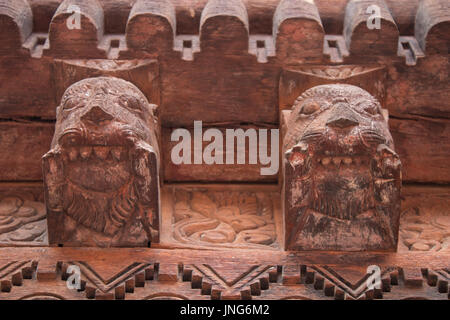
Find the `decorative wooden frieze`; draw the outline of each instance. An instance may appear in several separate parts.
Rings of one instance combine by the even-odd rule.
[[[310,253],[296,256],[280,255],[283,263],[275,264],[267,258],[267,253],[255,253],[255,257],[263,260],[258,263],[246,253],[230,252],[221,252],[221,257],[213,256],[207,251],[187,252],[183,250],[170,250],[176,257],[163,251],[144,252],[138,249],[122,249],[119,255],[107,249],[102,251],[85,248],[70,250],[63,248],[51,248],[44,251],[47,256],[14,260],[5,259],[0,262],[0,296],[1,300],[20,299],[50,299],[54,300],[71,299],[121,300],[126,299],[150,300],[155,299],[235,300],[310,299],[360,300],[385,299],[436,299],[445,300],[449,298],[450,271],[446,263],[434,259],[430,261],[418,254],[410,257],[417,260],[413,262],[405,255],[399,255],[396,259],[389,254],[356,254],[358,265],[354,265],[355,254],[343,254],[333,260],[339,263],[330,263],[326,253]],[[67,288],[71,275],[70,266],[80,271],[80,288]],[[370,271],[375,262],[379,281],[375,281]],[[36,249],[26,249],[25,256],[36,254]],[[104,259],[98,260],[98,254],[104,254]]]
[[[0,246],[41,246],[47,244],[46,208],[42,202],[34,201],[33,196],[28,192],[13,192],[2,192],[0,196]]]
[[[216,190],[208,188],[168,187],[168,191],[164,202],[174,204],[167,207],[163,214],[167,216],[166,223],[163,227],[166,231],[161,239],[161,245],[174,245],[192,248],[223,248],[260,249],[279,250],[281,246],[278,240],[276,221],[281,215],[279,211],[279,195],[276,188],[265,189],[260,187],[250,188],[230,186]]]
[[[394,149],[392,137],[389,132],[387,111],[381,108],[380,103],[364,89],[350,85],[322,85],[307,90],[295,102],[285,128],[284,143],[284,195],[285,243],[287,249],[304,250],[395,250],[397,245],[400,211],[401,163]]]
[[[159,150],[156,135],[158,124],[155,117],[156,106],[149,104],[142,92],[129,82],[111,77],[88,78],[76,83],[67,89],[57,110],[57,122],[51,149],[43,158],[43,164],[45,191],[48,219],[49,241],[50,245],[107,246],[147,246],[150,241],[159,241]]]

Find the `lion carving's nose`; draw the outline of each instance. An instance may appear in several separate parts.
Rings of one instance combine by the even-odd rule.
[[[341,129],[350,128],[359,125],[359,122],[356,116],[352,110],[345,104],[339,104],[334,108],[332,116],[328,119],[327,123],[327,126],[341,128]]]
[[[98,106],[94,106],[86,113],[82,116],[82,120],[85,121],[89,121],[97,124],[104,121],[112,120],[113,116],[108,113]]]
[[[327,124],[328,126],[342,128],[340,129],[352,127],[358,125],[358,122],[352,119],[347,118],[343,116],[338,116],[340,117],[337,117],[328,121]]]

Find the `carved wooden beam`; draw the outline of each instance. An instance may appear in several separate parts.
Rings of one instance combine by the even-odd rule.
[[[100,77],[82,80],[69,87],[66,91],[57,110],[57,123],[51,149],[43,158],[44,181],[48,219],[49,241],[50,245],[125,246],[146,246],[152,241],[159,242],[159,178],[158,174],[159,158],[158,144],[156,136],[157,123],[154,113],[157,106],[148,103],[144,95],[132,83],[116,78]]]
[[[241,300],[256,299],[334,299],[338,300],[407,299],[448,299],[450,275],[448,265],[449,254],[423,253],[418,254],[366,253],[345,253],[321,252],[268,254],[261,251],[220,251],[200,250],[196,251],[180,250],[148,250],[125,248],[119,250],[91,248],[2,248],[0,263],[0,300],[21,299],[83,299],[110,300],[137,299],[149,300],[156,299],[192,299],[199,300],[236,299]],[[69,266],[79,268],[81,275],[80,290],[71,289],[66,286],[70,275]],[[372,265],[379,266],[380,286],[370,287],[368,268]]]
[[[314,87],[304,92],[295,102],[285,128],[284,145],[284,180],[285,245],[287,249],[304,250],[395,250],[397,246],[400,210],[401,164],[398,156],[394,151],[393,141],[389,132],[387,111],[381,108],[379,102],[363,89],[350,85],[324,85]]]

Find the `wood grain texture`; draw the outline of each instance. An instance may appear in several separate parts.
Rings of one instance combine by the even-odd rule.
[[[260,158],[257,158],[256,164],[251,164],[249,160],[251,153],[257,157],[258,148],[253,149],[249,147],[249,139],[245,138],[245,149],[244,147],[245,159],[244,164],[239,164],[237,160],[239,152],[235,143],[232,150],[226,147],[226,130],[242,129],[245,133],[248,130],[254,130],[258,138],[258,129],[264,129],[268,130],[267,139],[267,155],[271,155],[271,135],[270,131],[273,127],[241,126],[237,127],[229,126],[223,127],[216,127],[223,135],[223,152],[221,155],[217,150],[217,156],[222,160],[223,164],[214,163],[206,164],[202,159],[202,164],[194,164],[194,129],[187,129],[191,136],[191,164],[175,164],[172,159],[172,153],[175,146],[182,142],[176,141],[172,141],[171,136],[176,128],[162,128],[162,144],[164,147],[162,150],[162,159],[164,171],[163,178],[165,182],[213,182],[217,183],[222,182],[253,182],[276,183],[277,179],[277,174],[269,175],[261,175],[261,169],[271,165],[264,165],[260,162]],[[227,154],[233,154],[234,164],[226,164],[226,160]],[[203,140],[201,154],[202,155],[206,148],[211,142]],[[203,132],[209,129],[206,126]],[[236,144],[238,139],[235,139]]]
[[[403,165],[403,178],[405,181],[446,183],[449,176],[448,157],[445,151],[448,147],[450,124],[448,120],[436,120],[420,119],[405,120],[391,119],[390,124],[391,131],[399,154]],[[419,142],[421,146],[421,153],[413,152]]]
[[[208,251],[189,252],[185,250],[133,249],[98,249],[42,248],[36,249],[2,248],[0,261],[1,299],[100,299],[242,299],[396,299],[419,298],[448,300],[449,255],[421,254],[335,254],[330,252],[295,254],[269,254],[256,251],[220,251],[220,257]],[[70,274],[66,272],[69,266],[77,266],[81,272],[81,290],[68,289],[66,282]],[[368,286],[369,275],[366,268],[370,265],[379,265],[383,284],[380,288],[372,289]]]
[[[49,148],[55,126],[51,123],[36,123],[0,122],[0,143],[2,150],[10,150],[13,152],[0,152],[0,165],[2,169],[0,172],[0,179],[4,181],[38,181],[42,180],[42,170],[40,162],[42,157]]]

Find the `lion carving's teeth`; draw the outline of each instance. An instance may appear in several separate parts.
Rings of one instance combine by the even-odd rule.
[[[322,164],[326,166],[327,165],[331,162],[330,158],[323,158],[321,162],[322,162]]]
[[[93,147],[95,155],[99,158],[99,159],[104,160],[108,157],[109,152],[109,148],[108,147],[100,146],[96,146],[94,147]]]
[[[92,147],[88,146],[84,146],[86,147],[81,147],[80,150],[80,154],[82,159],[88,159],[90,156],[92,152]]]
[[[120,161],[124,160],[126,152],[125,148],[118,146],[113,147],[107,146],[81,146],[79,147],[72,147],[68,148],[65,152],[69,161],[73,162],[80,159],[84,160],[91,159],[98,159],[103,161],[107,160]]]
[[[336,166],[340,166],[342,159],[339,157],[334,157],[332,161],[333,161],[333,162]]]
[[[75,148],[70,148],[67,153],[69,157],[70,161],[75,161],[77,159],[78,155],[78,150]]]
[[[319,163],[326,167],[330,165],[331,164],[338,168],[341,167],[355,166],[358,167],[362,164],[364,164],[364,160],[360,157],[322,157],[324,158],[319,158],[317,159],[317,163]]]
[[[111,153],[114,159],[117,159],[115,160],[120,161],[123,155],[122,150],[123,149],[119,148],[116,147],[111,149]]]

